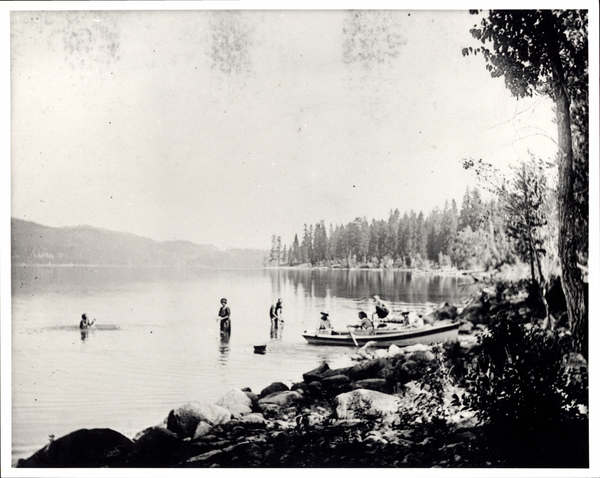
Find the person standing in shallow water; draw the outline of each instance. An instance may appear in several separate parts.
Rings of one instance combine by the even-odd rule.
[[[280,324],[279,323],[283,322],[282,313],[282,300],[280,297],[275,304],[270,307],[270,314],[271,324],[276,327]]]
[[[275,304],[271,305],[269,314],[271,323],[271,329],[270,334],[271,338],[281,338],[282,328],[283,330],[282,305],[282,301],[280,297]]]
[[[221,301],[221,307],[218,314],[219,316],[218,320],[220,320],[220,330],[222,333],[231,331],[230,315],[231,315],[230,309],[227,304],[227,298],[223,298]]]

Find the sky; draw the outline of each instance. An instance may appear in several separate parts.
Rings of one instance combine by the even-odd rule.
[[[11,99],[11,216],[55,227],[85,225],[126,232],[158,240],[184,240],[226,248],[234,247],[268,249],[274,234],[289,246],[297,233],[301,240],[304,225],[324,220],[327,226],[348,223],[356,218],[387,219],[391,210],[428,212],[454,199],[460,207],[466,188],[479,186],[472,172],[463,170],[461,158],[481,158],[503,169],[532,152],[550,160],[556,153],[556,132],[550,100],[540,97],[516,100],[505,87],[503,79],[492,79],[481,56],[462,57],[461,48],[478,45],[468,31],[480,20],[465,10],[448,11],[398,10],[352,11],[344,10],[106,11],[13,11],[10,17]]]

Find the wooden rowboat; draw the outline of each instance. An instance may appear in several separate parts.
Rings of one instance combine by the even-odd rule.
[[[302,334],[309,344],[335,346],[335,345],[352,346],[362,346],[369,342],[374,342],[376,347],[388,347],[393,344],[400,347],[418,344],[429,344],[450,341],[456,341],[458,337],[459,322],[440,322],[432,325],[426,325],[420,328],[389,328],[387,327],[376,329],[373,334],[367,335],[361,329],[354,332],[313,333],[306,332]]]

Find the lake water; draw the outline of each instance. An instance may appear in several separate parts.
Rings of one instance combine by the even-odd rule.
[[[86,267],[14,267],[12,278],[12,463],[29,456],[47,443],[49,435],[60,436],[81,428],[109,427],[131,438],[142,429],[162,422],[172,409],[190,400],[213,403],[230,389],[249,387],[257,394],[275,380],[289,385],[302,380],[302,374],[326,361],[333,367],[350,365],[354,348],[310,346],[301,336],[302,331],[315,329],[321,310],[328,309],[334,328],[357,323],[358,310],[374,311],[373,302],[359,299],[378,294],[396,310],[410,304],[456,302],[467,293],[460,285],[461,278],[417,276],[398,271],[281,269],[255,270],[141,269]],[[216,319],[221,297],[226,297],[232,313],[232,333],[228,340],[221,339]],[[278,336],[272,338],[268,313],[271,303],[279,297],[283,299],[285,324]],[[78,327],[80,316],[84,312],[99,325],[83,336]],[[266,355],[255,354],[253,345],[267,344]]]

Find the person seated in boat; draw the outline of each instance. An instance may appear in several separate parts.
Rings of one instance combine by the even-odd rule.
[[[230,315],[231,314],[230,309],[227,305],[227,299],[222,297],[221,302],[221,307],[219,311],[217,320],[220,320],[220,332],[228,332],[231,330]]]
[[[372,321],[368,318],[368,315],[363,311],[359,311],[358,315],[360,322],[359,328],[365,331],[365,335],[372,335],[374,332],[374,325]]]
[[[372,315],[372,320],[375,320],[375,316],[379,320],[386,318],[389,314],[389,308],[385,302],[379,298],[376,294],[373,298],[375,302],[375,311]]]
[[[407,314],[406,321],[406,325],[410,328],[422,328],[424,325],[423,319],[416,313],[411,311]]]
[[[80,329],[84,330],[87,329],[93,325],[95,321],[95,319],[91,321],[89,321],[85,312],[82,316],[80,323]]]
[[[325,311],[324,310],[321,314],[321,315],[318,332],[320,334],[331,334],[332,332],[332,325],[329,319],[329,313]]]

